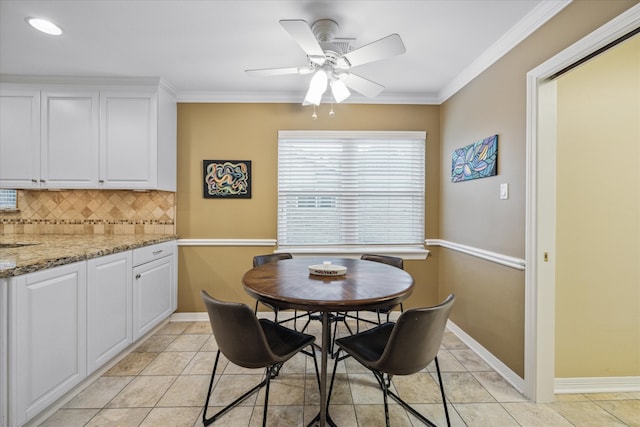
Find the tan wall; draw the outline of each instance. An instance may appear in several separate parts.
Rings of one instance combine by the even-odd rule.
[[[328,106],[322,105],[315,121],[310,118],[313,109],[294,104],[208,104],[178,104],[178,160],[177,231],[180,238],[241,239],[276,239],[277,181],[277,130],[407,130],[427,132],[426,155],[427,170],[426,183],[426,236],[432,238],[438,236],[438,199],[440,168],[439,106],[389,105],[365,105],[347,104],[334,106],[336,114],[332,119],[327,116]],[[251,266],[251,260],[254,255],[272,252],[273,247],[183,247],[179,251],[179,289],[178,312],[204,312],[198,292],[206,288],[219,297],[251,303],[250,297],[244,293],[241,283],[242,276]],[[204,199],[202,193],[202,162],[206,159],[252,160],[252,198],[231,200]],[[408,261],[405,265],[416,281],[416,289],[405,305],[412,306],[437,303],[437,263],[429,258],[425,261]]]
[[[556,377],[640,376],[640,167],[640,35],[636,37],[586,63],[558,79],[557,84],[558,113],[557,139],[556,332]]]
[[[442,162],[441,187],[440,238],[524,259],[525,246],[526,73],[621,13],[639,2],[635,1],[594,1],[576,0],[551,20],[441,106]],[[463,256],[444,249],[440,251],[439,274],[441,296],[453,290],[457,293],[456,307],[451,317],[453,321],[519,375],[524,376],[524,274],[505,267],[497,267],[485,261],[463,260]],[[493,134],[499,134],[498,176],[467,182],[452,184],[450,180],[451,151]],[[507,201],[498,199],[499,183],[508,183],[511,192]]]

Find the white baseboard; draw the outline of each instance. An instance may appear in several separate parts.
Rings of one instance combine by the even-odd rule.
[[[170,320],[172,322],[194,322],[209,321],[207,312],[182,312],[180,313],[172,313]]]
[[[634,392],[640,392],[640,376],[630,376],[628,377],[596,377],[574,378],[555,378],[554,383],[554,394],[561,394],[615,393]],[[522,393],[524,388],[524,379],[520,377],[493,355],[451,321],[449,319],[448,324],[449,330],[453,333],[471,349],[518,390]]]
[[[521,393],[524,394],[524,379],[513,371],[475,340],[454,323],[450,320],[448,320],[447,328],[453,333],[490,366],[509,383]]]
[[[567,378],[555,378],[554,383],[554,392],[557,394],[594,393],[613,393],[636,392],[640,392],[640,376],[630,376],[626,377],[589,377]]]

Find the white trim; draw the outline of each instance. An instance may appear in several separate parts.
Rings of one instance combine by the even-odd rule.
[[[171,315],[169,322],[194,322],[209,321],[209,318],[207,312],[176,312]]]
[[[178,246],[276,246],[276,239],[178,239],[177,242]]]
[[[548,0],[539,3],[536,7],[474,61],[443,88],[438,95],[439,104],[443,103],[492,65],[522,41],[571,3],[573,0]]]
[[[555,378],[554,385],[555,394],[569,394],[592,393],[625,393],[623,392],[635,393],[640,392],[640,376],[630,376],[626,377],[601,377],[567,378]]]
[[[234,92],[212,91],[183,91],[178,93],[177,101],[183,103],[283,103],[300,104],[300,108],[304,108],[301,104],[303,95],[299,92]],[[368,98],[354,93],[350,98],[346,100],[341,104],[377,104],[426,105],[439,105],[439,99],[437,94],[427,93],[392,93],[383,93],[374,98]]]
[[[310,131],[304,130],[280,130],[278,133],[278,138],[297,139],[306,139],[314,141],[320,139],[372,139],[376,140],[397,139],[418,139],[426,142],[427,132],[423,131],[337,131],[322,131],[314,130]]]
[[[427,246],[438,246],[443,247],[490,261],[502,265],[520,270],[526,270],[526,261],[523,259],[517,258],[502,254],[497,253],[474,247],[439,239],[428,239],[424,241]]]
[[[636,5],[583,38],[547,61],[527,73],[526,150],[527,154],[526,195],[526,256],[528,267],[525,272],[525,395],[537,403],[553,401],[554,386],[555,340],[555,225],[555,176],[550,172],[555,171],[554,138],[548,139],[554,133],[556,117],[553,112],[555,107],[555,84],[547,82],[548,77],[640,26],[640,5]],[[550,253],[549,262],[544,261],[544,252]]]
[[[404,260],[423,260],[428,257],[429,251],[420,246],[405,246],[401,247],[395,246],[355,246],[341,247],[337,246],[329,247],[305,247],[279,246],[275,253],[280,253],[284,252],[293,254],[296,257],[317,257],[321,256],[332,257],[360,258],[363,253],[372,253],[400,257]]]
[[[472,350],[517,390],[522,393],[524,389],[524,380],[501,361],[465,332],[449,319],[447,323],[447,328]]]

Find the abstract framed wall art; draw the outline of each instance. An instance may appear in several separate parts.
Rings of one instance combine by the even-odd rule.
[[[457,149],[452,154],[452,163],[451,182],[458,182],[493,176],[497,175],[498,135],[494,135]]]
[[[218,198],[222,199],[241,198],[251,198],[251,161],[245,160],[203,160],[203,182],[204,198]]]

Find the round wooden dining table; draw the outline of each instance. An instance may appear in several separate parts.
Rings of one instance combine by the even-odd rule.
[[[323,427],[327,424],[335,425],[329,416],[326,403],[327,397],[327,368],[328,350],[331,344],[331,329],[329,323],[332,312],[369,310],[398,304],[411,294],[414,284],[412,276],[404,270],[378,262],[344,258],[314,258],[302,257],[263,264],[246,272],[242,280],[247,293],[258,300],[280,307],[321,313],[322,331],[320,381],[320,412],[309,425],[317,423]],[[346,274],[337,276],[323,276],[311,274],[308,266],[322,264],[327,262],[347,268]]]

